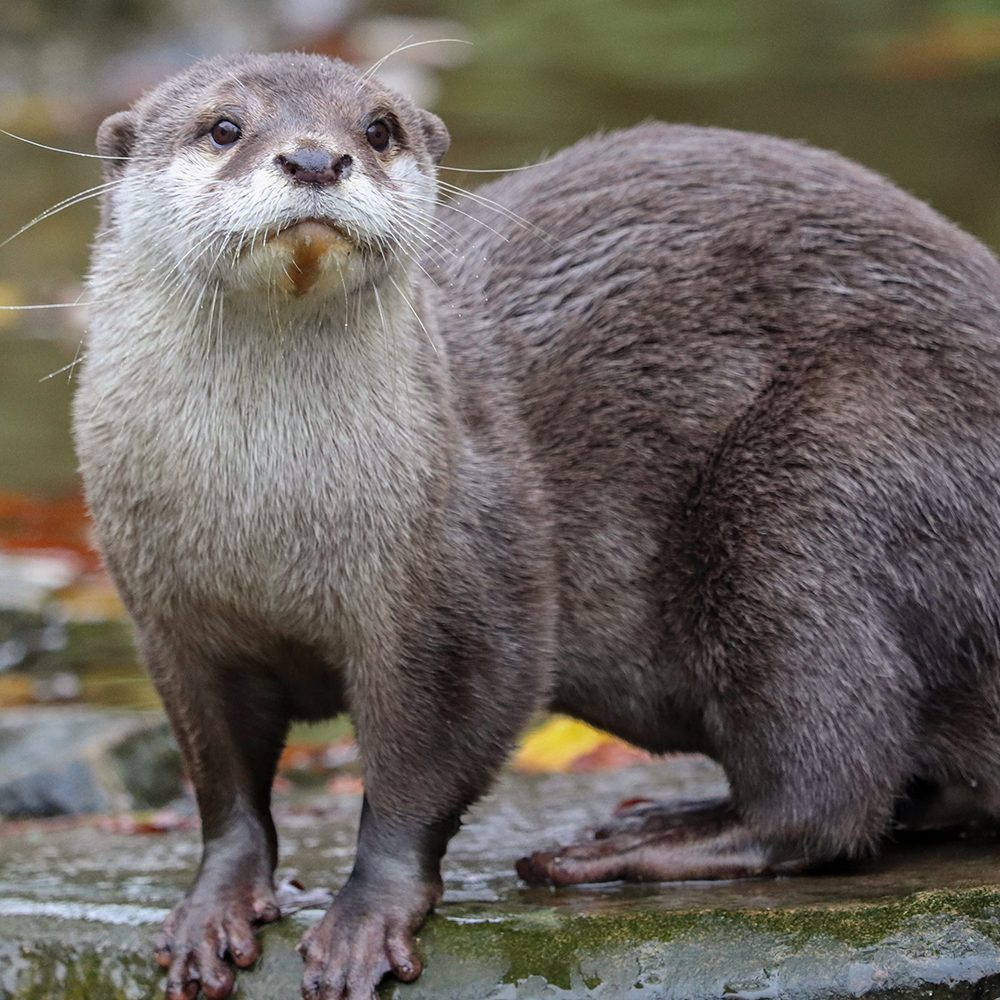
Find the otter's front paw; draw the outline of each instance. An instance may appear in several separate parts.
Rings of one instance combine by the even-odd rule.
[[[155,945],[156,961],[167,970],[166,1000],[194,1000],[201,992],[207,1000],[221,1000],[231,995],[235,976],[229,961],[242,968],[251,967],[259,955],[259,945],[254,933],[255,927],[278,920],[280,914],[270,885],[229,887],[212,890],[195,888],[174,910],[165,922]]]
[[[408,909],[405,913],[391,908],[375,911],[361,908],[346,900],[338,899],[319,923],[304,935],[298,951],[307,964],[301,992],[304,1000],[373,1000],[378,983],[389,972],[404,982],[414,981],[420,974],[422,965],[416,951],[413,935],[423,922],[428,908]]]

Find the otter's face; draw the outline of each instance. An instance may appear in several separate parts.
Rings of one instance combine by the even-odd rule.
[[[214,288],[273,297],[275,290],[294,296],[346,295],[379,279],[421,252],[429,236],[436,192],[435,166],[447,148],[448,134],[440,120],[340,62],[316,56],[279,55],[200,63],[143,98],[131,110],[111,116],[99,129],[98,148],[112,163],[104,219],[154,282],[160,274],[165,290]]]

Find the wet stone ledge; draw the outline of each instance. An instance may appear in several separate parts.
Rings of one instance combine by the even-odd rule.
[[[666,886],[595,886],[556,891],[519,886],[511,867],[521,852],[560,839],[602,817],[619,798],[653,792],[697,794],[719,791],[719,773],[702,760],[680,758],[605,775],[509,776],[477,810],[454,842],[447,861],[447,899],[420,935],[427,971],[414,985],[386,984],[381,996],[407,1000],[526,1000],[582,997],[689,1000],[836,1000],[856,997],[991,1000],[1000,996],[1000,865],[1000,844],[968,840],[893,846],[880,860],[812,878]],[[125,835],[89,820],[69,826],[17,823],[0,824],[0,1000],[144,1000],[158,996],[162,977],[150,960],[149,938],[192,875],[199,851],[192,830],[155,836]],[[282,867],[296,869],[305,885],[339,885],[350,866],[359,797],[327,794],[283,803],[278,817],[283,839]],[[240,975],[238,997],[250,1000],[296,998],[302,966],[293,948],[302,930],[320,914],[305,912],[265,931],[263,958],[254,970]]]
[[[75,706],[52,708],[5,709],[0,715],[0,819],[78,815],[162,807],[181,795],[183,790],[179,753],[167,723],[160,712],[112,711]]]

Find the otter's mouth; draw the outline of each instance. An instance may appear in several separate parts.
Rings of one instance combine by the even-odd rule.
[[[313,217],[306,217],[281,226],[267,229],[240,254],[249,253],[284,291],[299,296],[311,290],[324,275],[339,274],[352,256],[361,250],[358,241],[331,220]]]
[[[357,247],[357,241],[347,231],[331,220],[320,217],[304,217],[289,223],[265,230],[263,234],[263,244],[280,237],[300,239],[306,242],[321,242],[326,239],[334,238],[348,243]]]

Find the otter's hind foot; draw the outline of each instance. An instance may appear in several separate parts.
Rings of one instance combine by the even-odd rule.
[[[661,803],[648,800],[633,800],[620,804],[611,821],[591,832],[589,840],[552,851],[539,851],[517,861],[517,872],[524,881],[537,884],[564,885],[621,880],[632,881],[670,881],[731,879],[797,872],[809,867],[805,859],[774,859],[774,854],[739,820],[728,798],[695,801],[685,800]]]

